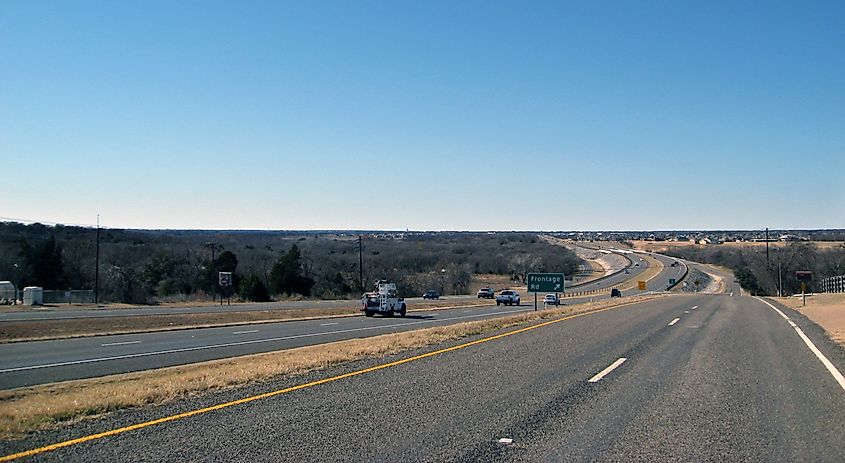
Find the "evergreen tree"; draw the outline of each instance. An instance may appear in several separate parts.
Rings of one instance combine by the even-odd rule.
[[[30,285],[40,286],[46,289],[58,289],[62,288],[66,281],[62,256],[62,247],[56,243],[55,236],[51,234],[50,238],[31,246],[25,239],[21,243],[21,254],[24,259],[26,268],[28,269],[30,276],[23,286]]]
[[[301,275],[301,253],[296,244],[293,244],[288,252],[282,256],[273,264],[270,275],[270,283],[271,289],[274,293],[279,294],[283,293],[289,296],[294,293],[306,296],[310,296],[314,281]]]

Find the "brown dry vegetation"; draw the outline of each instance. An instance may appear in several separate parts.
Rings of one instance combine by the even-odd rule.
[[[700,244],[688,241],[679,241],[675,242],[667,241],[650,241],[636,240],[632,241],[635,249],[644,250],[654,252],[663,252],[675,248],[697,247],[704,248],[722,248],[735,249],[743,247],[766,247],[766,242],[726,242],[722,244]],[[844,243],[840,241],[809,241],[819,249],[832,249],[841,247]],[[787,247],[796,244],[796,242],[779,242],[769,242],[770,248],[778,248]]]
[[[592,270],[589,275],[578,277],[577,284],[583,284],[602,278],[605,274],[605,268],[600,263],[595,260],[590,260],[581,258]],[[540,238],[550,244],[561,246],[574,251],[573,247],[577,245],[574,241],[567,239],[563,239],[547,235],[541,235]]]
[[[845,294],[839,293],[823,293],[807,297],[807,303],[806,307],[802,306],[802,299],[796,297],[772,298],[787,306],[796,309],[825,329],[833,340],[841,345],[845,346]]]
[[[511,287],[518,284],[518,282],[514,282],[509,275],[485,274],[478,274],[473,276],[472,282],[469,287],[469,294],[475,294],[480,289],[486,287],[492,288],[497,291]]]
[[[249,324],[309,320],[319,318],[346,317],[360,315],[357,305],[353,307],[339,308],[318,308],[212,313],[204,313],[88,318],[53,320],[12,321],[0,323],[0,343],[108,335],[180,330],[186,329],[244,325]],[[489,302],[444,300],[421,303],[416,303],[410,311],[439,309],[489,305]]]
[[[15,438],[34,430],[50,428],[125,408],[164,403],[187,395],[220,390],[262,381],[282,375],[294,375],[357,359],[379,357],[550,318],[584,312],[652,299],[661,296],[651,296],[604,301],[499,318],[344,341],[261,354],[147,371],[22,388],[0,392],[0,438],[6,439]]]

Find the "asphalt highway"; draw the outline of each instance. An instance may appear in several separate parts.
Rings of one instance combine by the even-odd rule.
[[[331,342],[496,317],[533,310],[533,306],[498,306],[493,305],[411,313],[404,317],[343,317],[312,320],[243,325],[134,334],[0,344],[0,389],[144,370]]]
[[[361,301],[357,300],[348,300],[299,301],[260,303],[245,303],[233,305],[204,305],[184,307],[156,307],[108,308],[71,309],[60,307],[52,307],[21,311],[13,311],[0,313],[0,322],[7,321],[18,321],[56,319],[115,317],[201,313],[219,313],[276,310],[349,308],[359,308]],[[409,309],[413,309],[426,301],[421,298],[405,298]],[[477,299],[475,295],[460,295],[458,296],[448,296],[448,300],[460,301],[473,300]]]
[[[313,320],[241,325],[226,327],[193,329],[0,344],[0,389],[4,389],[130,372],[232,357],[435,326],[439,326],[496,317],[533,309],[533,297],[529,294],[522,294],[521,307],[496,306],[492,301],[487,306],[410,312],[407,318],[361,317],[343,317]],[[677,267],[670,267],[671,259],[661,256],[654,256],[665,261],[663,271],[652,280],[652,286],[660,289],[663,282],[680,271]],[[608,298],[606,293],[563,299],[564,304],[574,304]],[[622,273],[597,284],[602,285],[620,284],[616,280],[621,276],[631,279],[632,275]],[[626,291],[625,296],[642,293],[635,289]],[[641,261],[638,269],[646,268],[648,261]]]
[[[355,362],[306,375],[206,396],[188,398],[167,405],[127,411],[62,429],[32,434],[22,441],[2,442],[5,455],[131,425],[139,426],[35,455],[31,461],[194,461],[217,462],[242,461],[616,461],[845,461],[845,378],[845,351],[827,338],[820,328],[795,311],[738,295],[696,295],[669,297],[572,318],[472,344],[465,342],[430,356],[419,350],[389,359]],[[318,382],[269,396],[254,396],[312,382]],[[226,404],[197,414],[173,416],[218,404]]]

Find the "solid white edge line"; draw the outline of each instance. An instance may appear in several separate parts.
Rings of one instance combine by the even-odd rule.
[[[606,368],[588,380],[588,382],[594,383],[599,381],[627,360],[627,358],[619,358],[614,362]]]
[[[796,324],[789,319],[783,312],[764,299],[755,296],[755,299],[757,299],[764,303],[774,310],[787,320],[808,347],[817,357],[827,369],[842,388],[845,391],[845,378],[842,374],[815,345]]]
[[[0,369],[0,373],[5,373],[82,364],[125,359],[194,351],[262,343],[345,333],[352,332],[385,329],[390,329],[403,326],[425,324],[456,320],[491,316],[496,315],[516,313],[529,311],[534,309],[525,309],[493,312],[440,319],[425,320],[403,323],[397,323],[350,329],[321,332],[253,340],[225,343],[203,346],[198,346],[156,351],[97,358],[18,367]]]
[[[101,347],[108,347],[113,346],[124,345],[137,344],[143,342],[139,340],[135,341],[117,342],[101,344]]]
[[[668,326],[672,326],[677,323],[680,319],[681,318],[674,318],[668,325]]]

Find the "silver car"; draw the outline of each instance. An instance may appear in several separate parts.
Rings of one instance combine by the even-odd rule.
[[[560,298],[556,295],[558,294],[546,294],[542,302],[546,305],[552,305],[559,306],[560,304]]]

